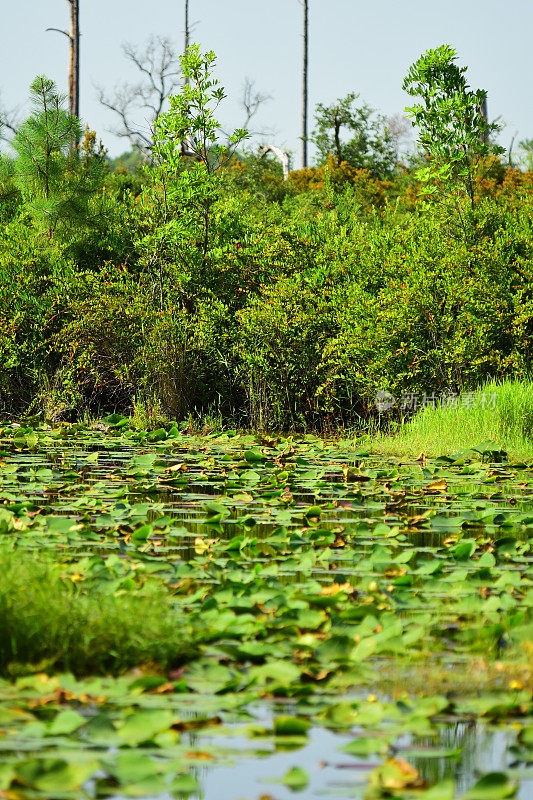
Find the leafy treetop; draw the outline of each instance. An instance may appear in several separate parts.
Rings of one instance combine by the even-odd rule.
[[[411,66],[403,84],[403,89],[412,97],[420,97],[422,102],[406,109],[408,114],[419,128],[419,143],[432,163],[426,177],[437,174],[439,179],[450,184],[461,185],[465,188],[472,207],[474,206],[474,168],[477,161],[491,154],[497,155],[504,152],[502,148],[494,144],[492,138],[499,129],[497,122],[489,123],[483,111],[487,95],[486,90],[471,90],[466,79],[466,67],[460,67],[457,63],[457,52],[450,45],[443,45],[438,48],[428,50]]]

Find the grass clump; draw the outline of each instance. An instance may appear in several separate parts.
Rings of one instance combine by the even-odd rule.
[[[464,452],[477,447],[480,443],[490,441],[499,444],[508,454],[511,459],[533,460],[533,380],[507,380],[500,381],[493,380],[486,383],[475,392],[461,395],[452,403],[446,403],[434,406],[428,405],[408,421],[402,424],[392,433],[372,436],[371,442],[372,448],[381,452],[413,456],[422,452],[429,456]]]
[[[66,670],[78,675],[118,673],[141,664],[154,663],[166,668],[183,663],[194,654],[193,634],[182,615],[172,607],[171,596],[154,581],[131,593],[107,594],[93,584],[83,586],[62,575],[60,566],[50,561],[38,561],[28,554],[0,550],[0,673],[11,676],[33,671]]]

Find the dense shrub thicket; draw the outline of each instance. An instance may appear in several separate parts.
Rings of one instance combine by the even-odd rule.
[[[3,208],[4,224],[0,234],[0,408],[6,413],[44,410],[49,416],[66,409],[127,410],[140,401],[158,402],[160,411],[177,418],[195,411],[214,412],[255,425],[316,426],[324,422],[348,423],[370,407],[377,389],[426,393],[473,388],[488,377],[526,376],[531,362],[533,323],[533,174],[508,169],[499,180],[481,182],[477,218],[467,238],[458,236],[438,207],[419,207],[413,199],[417,186],[404,186],[403,176],[383,189],[388,195],[384,203],[369,202],[363,188],[349,180],[333,191],[320,186],[286,187],[272,164],[263,179],[285,197],[266,198],[259,179],[243,187],[229,168],[224,192],[213,207],[214,242],[205,265],[180,262],[180,240],[167,244],[164,304],[160,301],[158,279],[147,261],[142,231],[152,212],[141,193],[122,197],[116,176],[110,173],[103,192],[108,200],[105,230],[80,231],[79,238],[45,240],[21,207]],[[296,173],[289,184],[305,179]]]
[[[179,144],[179,109],[160,124],[153,164],[136,174],[107,170],[78,215],[62,216],[61,197],[55,199],[53,227],[44,202],[33,214],[31,180],[22,186],[5,160],[0,189],[0,411],[6,414],[29,413],[54,417],[147,407],[175,419],[208,412],[245,425],[306,428],[350,424],[371,412],[376,391],[436,393],[474,388],[489,377],[527,376],[532,356],[533,312],[533,172],[504,166],[499,158],[490,155],[475,163],[473,201],[467,211],[447,192],[427,195],[414,170],[398,165],[385,179],[330,156],[319,167],[293,172],[285,182],[278,163],[252,154],[232,159],[211,140],[197,143],[205,162],[183,159],[168,145],[170,122]],[[59,142],[55,157],[54,182],[71,181],[76,168],[93,177],[106,158],[89,133],[81,148],[77,168]]]

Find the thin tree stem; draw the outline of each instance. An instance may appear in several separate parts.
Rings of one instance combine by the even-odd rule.
[[[309,0],[303,0],[304,18],[304,30],[303,37],[304,41],[303,64],[303,96],[302,119],[302,165],[305,169],[308,164],[308,67],[309,45]]]

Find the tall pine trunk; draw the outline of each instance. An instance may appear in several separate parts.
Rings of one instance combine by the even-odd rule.
[[[68,0],[70,5],[71,13],[70,46],[69,94],[70,101],[69,106],[70,113],[79,118],[79,101],[80,97],[79,82],[80,60],[79,58],[80,50],[79,11],[79,0]]]
[[[303,38],[304,42],[303,65],[303,97],[302,120],[302,167],[306,168],[308,164],[308,64],[309,42],[309,0],[303,0],[304,18],[304,29]]]
[[[185,8],[184,6],[185,14],[185,19],[184,42],[184,54],[186,54],[189,47],[190,41],[189,11],[189,0],[185,0]],[[189,78],[185,76],[185,84],[187,85],[189,82]]]

